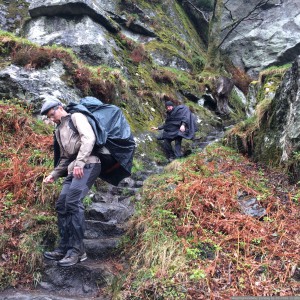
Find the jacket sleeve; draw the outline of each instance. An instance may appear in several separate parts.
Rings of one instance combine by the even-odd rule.
[[[55,181],[56,180],[60,177],[63,177],[67,175],[68,170],[68,166],[71,162],[72,160],[73,159],[62,156],[60,156],[60,158],[59,163],[51,173],[51,174]]]
[[[75,113],[71,115],[71,117],[75,127],[77,128],[80,139],[80,147],[75,162],[74,167],[79,167],[83,168],[86,162],[88,157],[90,156],[94,146],[96,139],[94,132],[86,116],[81,113]]]

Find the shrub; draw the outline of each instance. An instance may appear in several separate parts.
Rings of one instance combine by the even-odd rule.
[[[158,83],[174,84],[173,83],[173,82],[175,79],[175,75],[171,72],[167,70],[153,70],[151,74],[152,78]]]
[[[135,42],[129,38],[128,38],[123,34],[120,33],[118,36],[122,45],[126,47],[126,48],[130,50],[134,50],[135,44]]]
[[[85,95],[89,94],[90,88],[90,80],[92,75],[91,71],[87,68],[83,67],[80,67],[75,71],[74,76],[74,82],[76,85]]]
[[[91,81],[90,88],[92,95],[106,103],[111,103],[114,98],[116,93],[114,84],[110,82],[105,80],[101,80],[100,78],[93,78]]]
[[[237,68],[232,65],[227,67],[229,72],[232,74],[232,78],[235,86],[237,86],[246,96],[248,92],[249,85],[252,81],[251,77],[243,70],[241,68]]]
[[[12,56],[12,62],[17,65],[22,66],[33,68],[42,68],[48,65],[52,62],[53,58],[53,56],[50,49],[42,48],[31,47],[27,46],[14,52]]]
[[[205,63],[205,61],[203,57],[201,56],[197,56],[195,57],[194,57],[192,61],[193,67],[195,71],[202,71],[204,67]]]
[[[133,50],[130,55],[130,59],[131,58],[133,62],[137,63],[141,62],[145,60],[147,56],[144,46],[140,44],[141,45],[137,45]]]

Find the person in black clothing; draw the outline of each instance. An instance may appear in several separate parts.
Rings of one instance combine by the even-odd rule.
[[[195,123],[194,116],[191,112],[188,107],[184,105],[180,105],[176,106],[172,101],[166,101],[165,105],[167,112],[167,116],[164,124],[158,127],[152,127],[151,130],[163,130],[162,136],[158,139],[164,139],[164,149],[169,160],[170,161],[176,158],[182,157],[181,143],[183,138],[188,139],[193,139],[195,132]],[[173,151],[172,142],[175,141],[175,146]]]

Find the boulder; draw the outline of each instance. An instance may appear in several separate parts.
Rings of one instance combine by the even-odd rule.
[[[86,209],[86,218],[89,219],[94,220],[98,220],[103,222],[107,222],[111,220],[115,221],[119,223],[123,223],[131,217],[133,213],[133,208],[118,202],[116,203],[94,203]]]
[[[217,79],[216,84],[216,90],[215,97],[217,101],[217,112],[222,115],[228,115],[230,112],[229,105],[229,96],[234,86],[233,82],[230,78],[221,76]]]
[[[33,104],[39,110],[40,101],[50,96],[65,100],[66,102],[73,101],[79,101],[80,97],[80,93],[76,89],[68,87],[66,83],[62,81],[61,76],[65,74],[65,71],[62,65],[62,63],[57,61],[53,63],[48,67],[43,69],[28,69],[14,65],[11,65],[0,71],[0,97],[9,98],[18,98],[23,99]]]
[[[118,25],[110,18],[108,14],[96,1],[88,0],[36,0],[31,3],[29,7],[29,12],[31,17],[34,18],[44,16],[81,16],[86,15],[92,18],[96,22],[100,23],[107,29],[112,32],[118,32],[120,29]]]
[[[118,51],[119,50],[113,39],[109,37],[108,32],[105,28],[98,23],[94,22],[89,16],[75,16],[67,18],[55,16],[51,17],[42,16],[28,22],[24,29],[26,37],[31,41],[40,45],[59,45],[72,48],[74,52],[78,54],[78,56],[90,65],[97,65],[104,64],[112,67],[116,67],[120,65],[113,55],[113,50]]]
[[[223,51],[230,56],[235,65],[245,69],[251,77],[256,77],[259,71],[267,67],[274,65],[281,65],[292,62],[297,56],[300,50],[300,14],[299,16],[300,5],[300,1],[288,0],[283,1],[277,0],[271,0],[268,5],[263,6],[261,11],[256,17],[252,17],[250,21],[245,21],[241,23],[233,33],[231,33],[222,46]],[[253,1],[243,0],[231,0],[227,2],[227,6],[231,13],[235,18],[246,15],[254,6]],[[225,9],[223,19],[223,27],[231,22],[229,12]]]

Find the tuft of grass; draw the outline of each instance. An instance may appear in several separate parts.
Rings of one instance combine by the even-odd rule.
[[[260,72],[259,75],[258,81],[261,85],[263,83],[266,78],[266,77],[274,75],[281,75],[281,77],[283,76],[286,71],[290,68],[291,68],[292,64],[291,63],[280,66],[272,66]]]

